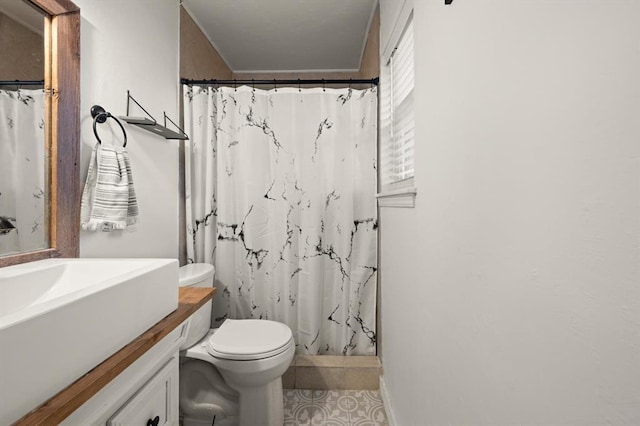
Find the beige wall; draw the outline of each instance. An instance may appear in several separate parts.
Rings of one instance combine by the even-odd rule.
[[[44,40],[42,36],[36,33],[2,13],[0,13],[0,52],[2,52],[2,58],[0,61],[0,80],[40,80],[44,79]]]
[[[233,78],[231,70],[206,37],[202,32],[185,9],[181,6],[180,11],[180,77],[191,79],[209,79],[213,78],[222,79],[229,79]]]
[[[379,58],[380,20],[379,7],[375,13],[372,20],[366,46],[363,55],[359,70],[358,77],[363,79],[379,77]]]

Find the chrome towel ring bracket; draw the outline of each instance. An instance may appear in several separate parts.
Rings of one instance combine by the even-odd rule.
[[[98,105],[91,106],[91,114],[93,118],[93,131],[98,143],[102,143],[100,138],[97,132],[97,123],[105,123],[108,118],[112,118],[118,124],[122,131],[124,137],[123,148],[126,147],[127,141],[127,135],[125,130],[121,122],[114,116],[110,113],[106,112],[104,108]]]

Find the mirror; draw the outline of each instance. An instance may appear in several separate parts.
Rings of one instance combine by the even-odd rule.
[[[48,203],[45,178],[46,162],[44,121],[45,107],[44,78],[44,13],[20,0],[0,0],[0,53],[3,59],[0,63],[0,256],[49,248],[48,229]]]
[[[0,250],[0,267],[52,257],[78,257],[78,246],[80,195],[79,168],[79,103],[80,21],[79,8],[69,0],[27,0],[28,4],[37,8],[44,14],[43,43],[44,83],[44,118],[41,123],[44,134],[44,152],[41,170],[43,184],[42,193],[35,192],[43,199],[42,247],[18,247],[19,253],[7,253]],[[29,203],[35,196],[26,189],[19,186],[16,192],[16,205]],[[0,240],[11,233],[11,217],[0,218]],[[4,2],[18,2],[21,0],[0,0]],[[20,223],[20,217],[13,219]],[[17,181],[24,180],[18,176]],[[6,125],[0,121],[1,126]]]

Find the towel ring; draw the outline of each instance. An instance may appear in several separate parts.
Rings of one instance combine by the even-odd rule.
[[[104,123],[109,118],[114,119],[121,129],[124,137],[123,148],[126,147],[127,141],[127,135],[125,130],[121,122],[114,116],[110,113],[105,111],[102,107],[98,105],[94,105],[91,109],[91,114],[94,119],[93,122],[93,131],[98,143],[102,144],[100,137],[98,136],[96,124],[98,123]]]

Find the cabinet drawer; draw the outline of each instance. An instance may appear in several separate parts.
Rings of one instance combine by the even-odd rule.
[[[115,413],[107,422],[107,426],[129,426],[133,425],[148,426],[178,425],[178,379],[179,363],[177,357],[173,357]]]

